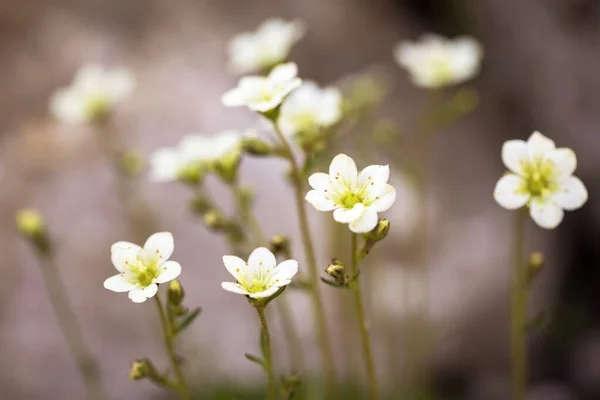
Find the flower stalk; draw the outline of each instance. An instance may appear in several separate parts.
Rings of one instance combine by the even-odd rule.
[[[268,400],[275,400],[277,397],[277,390],[273,365],[271,346],[270,339],[270,335],[265,315],[263,306],[255,306],[261,323],[262,332],[261,330],[261,343],[264,360],[264,367],[267,373],[268,379]]]
[[[380,397],[378,384],[376,376],[372,351],[370,343],[368,326],[366,320],[359,279],[355,279],[351,284],[351,288],[354,295],[355,310],[358,318],[364,361],[369,383],[371,400],[378,400]],[[352,263],[351,268],[351,272],[354,276],[358,276],[358,258],[357,237],[357,233],[352,233],[351,240]]]
[[[166,350],[171,363],[176,380],[174,383],[175,388],[179,394],[181,400],[192,400],[187,389],[184,375],[181,368],[180,363],[175,353],[173,339],[174,341],[174,332],[173,327],[166,317],[164,308],[158,294],[154,296],[154,299],[158,309],[164,336]]]
[[[297,210],[300,226],[302,240],[309,269],[309,277],[312,287],[311,291],[313,311],[316,321],[316,326],[321,357],[323,367],[324,367],[327,384],[328,398],[336,398],[335,370],[332,350],[328,334],[323,302],[319,288],[319,278],[315,254],[308,219],[304,197],[304,187],[302,174],[293,154],[290,144],[274,119],[273,124],[278,137],[285,149],[286,153],[292,172],[292,176]]]

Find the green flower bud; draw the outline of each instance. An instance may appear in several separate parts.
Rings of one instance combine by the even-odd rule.
[[[228,226],[228,222],[226,218],[218,211],[213,209],[206,212],[203,217],[204,222],[207,227],[215,231],[222,231],[226,230]]]
[[[325,272],[334,279],[337,283],[343,284],[346,278],[346,267],[344,262],[336,258],[333,258],[330,263]]]
[[[193,212],[202,216],[208,211],[214,207],[213,203],[203,194],[199,193],[192,197],[190,203],[190,207]]]
[[[263,156],[270,155],[274,152],[271,146],[265,142],[257,138],[251,137],[243,140],[242,145],[245,152],[252,155],[259,156]]]
[[[177,171],[177,176],[178,180],[184,183],[194,186],[198,185],[203,179],[205,175],[206,171],[205,172],[206,167],[200,163],[194,163],[182,168]]]
[[[120,161],[121,163],[121,167],[125,173],[129,176],[137,176],[145,169],[146,165],[145,156],[140,150],[132,149],[125,152],[122,156]]]
[[[239,166],[241,159],[241,152],[239,148],[235,150],[230,152],[214,163],[213,167],[215,171],[222,180],[227,183],[232,183],[236,181],[238,173]]]
[[[528,265],[528,282],[531,284],[535,278],[543,268],[544,264],[544,256],[541,252],[537,251],[532,253],[529,258]]]
[[[375,242],[383,240],[387,235],[389,231],[390,225],[389,221],[386,219],[380,219],[374,229],[366,235],[368,240]]]
[[[149,360],[145,358],[146,359],[135,360],[132,365],[129,375],[129,379],[134,380],[140,380],[149,377],[153,376],[155,371],[153,365]]]
[[[287,257],[289,253],[290,249],[290,242],[289,238],[283,235],[276,235],[271,238],[270,243],[270,248],[272,252],[276,255],[278,254],[282,254]]]
[[[17,213],[16,218],[16,224],[18,231],[26,237],[31,239],[43,235],[45,231],[45,223],[44,219],[42,215],[38,210],[34,209],[22,209]]]
[[[169,282],[167,290],[167,296],[169,304],[173,306],[179,306],[182,302],[184,298],[185,294],[182,286],[179,280],[176,279]]]

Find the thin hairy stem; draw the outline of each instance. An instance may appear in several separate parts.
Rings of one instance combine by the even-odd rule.
[[[277,397],[277,389],[275,381],[275,376],[274,372],[272,355],[270,339],[270,335],[263,307],[256,307],[260,319],[262,330],[262,337],[263,349],[264,355],[265,367],[268,377],[268,400],[275,400]]]

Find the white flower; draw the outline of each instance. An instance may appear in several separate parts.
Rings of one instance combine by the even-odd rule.
[[[305,81],[302,86],[289,95],[281,107],[279,122],[280,126],[284,133],[291,136],[300,133],[316,133],[322,128],[326,128],[332,126],[340,120],[342,112],[342,96],[340,90],[334,87],[329,87],[322,89],[315,83],[310,81]]]
[[[104,287],[109,290],[116,292],[129,292],[129,297],[133,302],[140,303],[154,296],[158,289],[157,284],[168,282],[178,277],[181,272],[181,265],[174,261],[167,261],[174,251],[174,242],[172,234],[167,232],[155,233],[148,238],[143,248],[135,244],[123,241],[114,243],[111,248],[111,259],[114,266],[120,273],[105,280]]]
[[[303,22],[298,20],[289,22],[278,19],[268,19],[261,24],[255,32],[248,32],[237,35],[230,41],[228,47],[230,69],[234,72],[240,74],[248,73],[270,68],[285,60],[289,54],[292,47],[297,41],[301,39],[305,32],[305,26]]]
[[[150,179],[156,181],[174,181],[188,178],[198,173],[202,166],[219,160],[236,152],[241,152],[242,139],[249,134],[233,130],[228,130],[214,135],[192,134],[184,136],[176,147],[168,147],[159,149],[154,152],[150,159]]]
[[[106,69],[98,65],[89,64],[80,68],[70,86],[60,89],[54,93],[50,101],[50,108],[53,115],[62,122],[70,124],[79,124],[97,121],[108,115],[118,103],[130,96],[134,88],[134,77],[131,71],[124,68]]]
[[[249,76],[241,78],[237,87],[229,91],[222,96],[222,103],[227,107],[248,106],[252,111],[263,112],[269,111],[280,105],[286,96],[296,89],[301,86],[302,81],[297,76],[297,67],[295,63],[287,63],[279,65],[272,70],[267,77],[257,76]]]
[[[394,48],[395,61],[410,72],[413,83],[417,86],[427,88],[436,88],[461,83],[470,79],[479,72],[481,60],[483,53],[481,46],[474,38],[464,36],[452,40],[433,34],[426,34],[421,37],[420,41],[415,43],[403,41]]]
[[[575,154],[570,148],[556,148],[553,141],[538,132],[534,132],[526,142],[521,140],[510,140],[504,143],[502,150],[502,159],[505,165],[510,171],[499,180],[494,191],[494,198],[503,207],[507,209],[517,209],[527,205],[530,210],[530,215],[541,228],[552,229],[558,226],[563,218],[563,210],[574,210],[580,208],[587,200],[588,196],[587,191],[581,180],[573,176],[577,163]]]
[[[291,279],[298,272],[298,262],[295,260],[286,260],[277,265],[276,259],[273,253],[264,247],[259,247],[252,252],[247,262],[236,256],[223,256],[223,263],[231,275],[236,279],[237,283],[229,282],[222,282],[221,287],[228,291],[244,295],[257,299],[270,297],[281,288],[291,283]]]
[[[306,200],[314,206],[318,211],[329,211],[334,210],[333,217],[337,222],[349,224],[350,230],[356,233],[365,233],[374,229],[378,221],[377,213],[388,210],[394,202],[396,197],[396,190],[387,183],[389,176],[389,167],[385,165],[372,165],[365,168],[359,173],[353,159],[344,154],[339,154],[333,160],[330,166],[329,173],[314,173],[309,178],[309,183],[312,188],[306,195]]]

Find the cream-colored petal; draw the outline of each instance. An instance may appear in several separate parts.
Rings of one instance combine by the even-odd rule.
[[[333,216],[335,221],[342,223],[350,223],[355,221],[359,219],[365,210],[365,206],[361,203],[356,203],[352,209],[338,208],[334,211]]]
[[[169,232],[160,232],[152,235],[148,238],[144,245],[144,250],[150,254],[155,255],[159,258],[159,263],[163,263],[167,261],[171,256],[174,250],[174,240],[173,235]]]
[[[249,294],[249,297],[254,298],[267,298],[271,296],[277,292],[280,288],[279,286],[273,286],[261,292],[253,293]]]
[[[358,186],[361,187],[365,184],[377,186],[381,187],[382,185],[386,184],[389,178],[389,173],[390,173],[388,165],[372,165],[363,169],[360,173],[358,177]]]
[[[537,198],[530,203],[530,215],[537,225],[545,229],[554,229],[560,224],[563,219],[564,213],[562,208],[551,199],[544,200]]]
[[[396,197],[396,191],[394,187],[388,184],[387,183],[384,187],[383,191],[380,192],[377,197],[378,197],[368,206],[372,208],[377,212],[381,212],[386,211],[392,206],[395,201]]]
[[[326,193],[322,191],[318,190],[312,190],[307,193],[305,198],[310,204],[314,206],[316,210],[321,211],[330,211],[334,210],[337,206],[332,200],[328,199]]]
[[[121,241],[114,243],[111,247],[111,260],[114,266],[118,271],[122,272],[128,270],[130,265],[134,264],[137,260],[137,256],[141,249],[141,247],[135,244],[129,242]]]
[[[178,262],[172,261],[166,261],[162,266],[160,275],[153,281],[156,283],[165,283],[177,278],[181,273],[181,266]]]
[[[227,255],[222,257],[225,266],[228,271],[236,280],[236,281],[240,281],[240,274],[244,272],[247,268],[246,262],[242,259],[236,256]]]
[[[297,75],[298,69],[296,64],[292,62],[288,62],[290,63],[281,64],[277,66],[270,72],[268,76],[268,80],[273,83],[279,83],[293,80]]]
[[[330,165],[329,174],[333,183],[337,185],[342,185],[352,192],[356,189],[358,181],[358,173],[356,165],[353,159],[343,153],[335,156]]]
[[[535,131],[530,137],[527,142],[528,147],[529,155],[531,159],[545,157],[551,152],[555,149],[555,144],[552,140],[540,133],[541,132]]]
[[[512,174],[505,175],[498,181],[494,190],[494,198],[501,207],[508,209],[517,209],[526,205],[530,198],[530,194],[525,189],[525,182],[519,176]]]
[[[150,164],[149,179],[155,181],[160,182],[173,181],[177,180],[177,174],[181,161],[181,155],[177,148],[161,148],[152,153],[150,160]]]
[[[310,176],[308,180],[309,184],[313,189],[318,190],[325,190],[329,189],[331,185],[330,182],[331,179],[329,175],[325,173],[319,173],[321,172],[317,173],[314,173]]]
[[[571,149],[567,148],[559,148],[554,150],[547,154],[547,158],[555,165],[556,172],[558,175],[558,180],[562,181],[569,178],[575,171],[577,166],[577,161],[575,153]]]
[[[130,290],[128,294],[128,297],[135,303],[142,303],[146,301],[147,297],[144,292],[143,289],[137,288],[133,288],[135,289]]]
[[[271,278],[270,283],[277,286],[282,286],[286,285],[290,283],[293,276],[295,276],[298,271],[298,261],[290,259],[282,262],[275,268],[273,276]]]
[[[273,253],[268,249],[264,247],[259,247],[254,250],[250,255],[248,261],[248,265],[253,274],[259,274],[263,271],[271,270],[275,268],[277,264],[276,259]]]
[[[142,289],[142,291],[143,295],[147,298],[151,298],[157,294],[158,289],[158,285],[154,283],[153,283]]]
[[[357,233],[365,233],[369,232],[375,228],[377,224],[378,220],[377,212],[371,207],[367,207],[361,215],[359,219],[349,223],[349,227],[352,232]]]
[[[244,287],[239,284],[231,282],[223,282],[222,281],[221,286],[224,290],[234,293],[244,295],[250,295],[250,294]]]
[[[104,288],[116,292],[126,292],[134,288],[136,285],[126,280],[120,273],[109,278],[104,281]]]
[[[529,152],[527,142],[520,140],[509,140],[504,143],[502,149],[502,159],[506,167],[512,172],[519,175],[523,175],[523,166],[529,162]]]
[[[230,90],[223,95],[221,99],[223,105],[229,107],[235,107],[242,106],[246,105],[247,99],[238,87]]]
[[[574,176],[571,176],[563,182],[557,193],[552,196],[553,200],[561,207],[566,210],[571,211],[582,207],[586,202],[588,198],[588,193],[586,187],[580,179]]]

